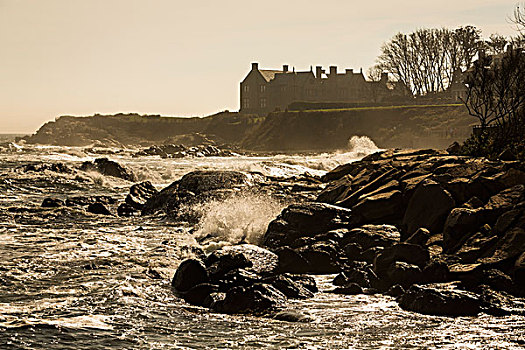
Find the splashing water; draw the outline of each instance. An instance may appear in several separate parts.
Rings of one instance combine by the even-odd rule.
[[[348,145],[349,151],[355,153],[356,157],[367,155],[379,150],[379,149],[375,144],[369,137],[365,136],[353,136],[348,140]]]
[[[201,242],[205,251],[211,251],[226,245],[236,244],[242,242],[257,244],[265,232],[270,221],[274,219],[282,210],[285,206],[285,204],[267,195],[259,194],[240,194],[228,198],[222,201],[216,200],[205,203],[199,209],[204,213],[198,225],[195,234],[197,239]]]

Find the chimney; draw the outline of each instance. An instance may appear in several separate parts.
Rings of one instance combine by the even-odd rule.
[[[316,66],[316,71],[315,75],[317,79],[321,79],[322,77],[322,75],[323,71],[322,66]]]
[[[282,69],[284,73],[288,72],[289,65],[288,67],[288,65],[283,65],[283,69]]]
[[[258,70],[258,63],[254,63],[256,62],[252,63],[252,70]]]
[[[330,66],[329,68],[330,72],[330,76],[334,75],[332,76],[335,76],[337,73],[337,66]]]
[[[346,69],[346,74],[349,75],[353,74],[353,69]]]
[[[387,83],[388,81],[388,73],[386,72],[382,72],[381,75],[380,81],[384,83]]]

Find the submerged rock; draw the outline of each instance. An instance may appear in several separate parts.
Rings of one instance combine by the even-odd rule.
[[[106,207],[105,205],[99,202],[94,203],[90,204],[89,204],[87,208],[87,211],[94,214],[107,215],[113,215]]]
[[[46,199],[45,197],[41,205],[42,207],[51,208],[55,208],[59,207],[64,206],[64,201],[61,200],[56,198],[47,197]]]
[[[412,285],[398,300],[400,307],[406,310],[430,315],[445,316],[472,316],[476,315],[482,311],[481,302],[474,293],[446,288],[441,288],[437,285],[431,286],[426,286]]]
[[[135,181],[136,177],[134,173],[130,170],[122,166],[116,162],[108,159],[109,158],[98,158],[93,162],[85,162],[81,165],[80,169],[84,171],[95,171],[107,176],[111,176],[119,178],[130,181]]]

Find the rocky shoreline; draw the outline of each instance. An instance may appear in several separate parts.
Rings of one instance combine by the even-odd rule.
[[[495,315],[524,314],[525,280],[525,163],[516,161],[496,161],[452,155],[445,151],[426,150],[412,151],[390,150],[369,155],[360,161],[343,165],[328,173],[320,179],[325,185],[315,200],[306,200],[289,206],[270,224],[258,247],[240,245],[232,250],[221,250],[184,261],[176,271],[172,284],[176,293],[192,304],[207,307],[216,312],[276,315],[286,298],[307,298],[316,290],[309,274],[336,274],[333,292],[343,294],[380,293],[395,296],[402,309],[430,315],[455,316],[476,315],[483,312]],[[194,174],[194,186],[213,183],[215,192],[223,185],[232,189],[232,177],[243,183],[234,172]],[[160,205],[160,194],[152,197],[145,204],[156,202],[158,207],[176,209],[180,183],[162,191],[166,200]],[[265,256],[263,269],[250,270],[253,265],[262,264],[254,250]]]
[[[493,315],[525,314],[525,163],[518,161],[498,161],[454,155],[446,151],[426,150],[407,151],[389,150],[369,155],[359,161],[342,165],[319,178],[307,174],[293,178],[271,178],[261,174],[232,171],[193,171],[159,191],[148,181],[134,184],[123,202],[119,203],[112,198],[69,198],[64,201],[46,197],[42,207],[83,206],[92,214],[114,215],[115,208],[119,216],[158,215],[191,225],[198,223],[202,212],[187,209],[214,199],[221,200],[245,193],[264,193],[289,204],[270,224],[258,242],[250,242],[244,237],[236,245],[216,250],[208,254],[198,251],[175,271],[172,283],[173,291],[190,304],[206,307],[215,312],[232,314],[247,313],[293,321],[305,321],[309,318],[298,311],[286,310],[286,299],[291,298],[309,298],[318,291],[311,274],[334,274],[333,287],[329,292],[350,295],[379,293],[395,297],[401,308],[424,314],[446,316],[472,316],[483,312]],[[80,170],[95,171],[132,182],[136,180],[132,172],[107,158],[81,164]],[[25,167],[22,171],[42,171],[71,172],[76,170],[55,164]]]

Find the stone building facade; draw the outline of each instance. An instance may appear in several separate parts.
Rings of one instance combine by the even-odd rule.
[[[411,93],[404,87],[388,81],[387,73],[383,73],[380,80],[374,82],[365,80],[362,70],[355,72],[351,69],[346,69],[344,73],[338,73],[336,66],[330,66],[328,72],[317,66],[314,73],[312,68],[308,71],[290,71],[288,66],[284,65],[281,70],[265,70],[259,69],[258,63],[252,63],[252,68],[240,85],[240,112],[244,113],[263,114],[277,110],[285,110],[290,103],[299,101],[312,102],[335,102],[366,103],[381,102],[388,100],[405,98]]]

